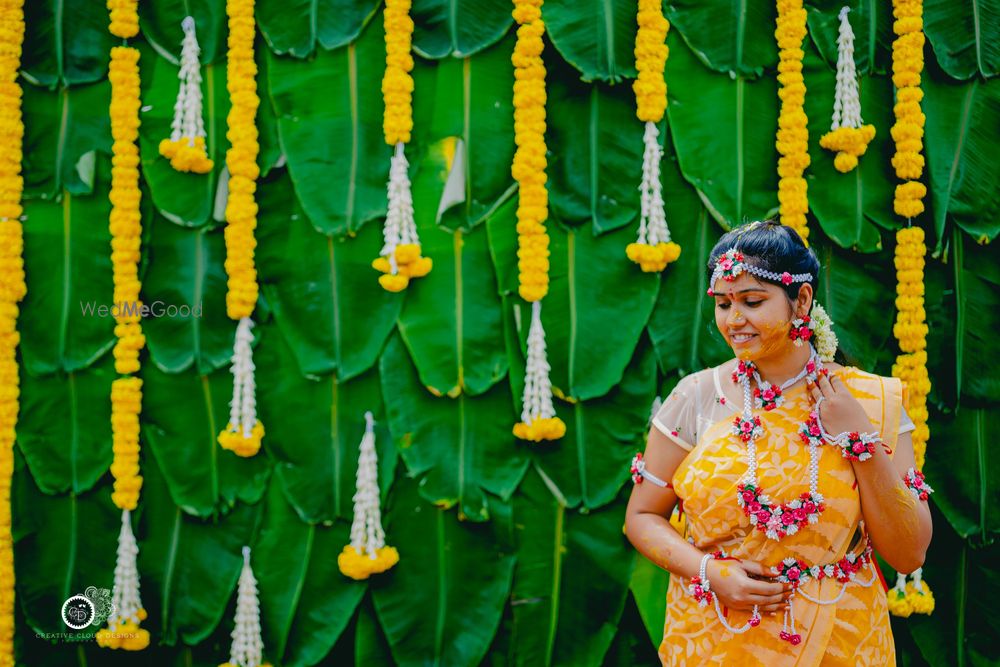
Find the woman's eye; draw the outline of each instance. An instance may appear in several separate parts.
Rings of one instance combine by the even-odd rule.
[[[751,307],[755,307],[762,303],[762,300],[750,301],[752,300],[748,300],[744,302],[746,303],[746,305]]]
[[[720,302],[716,304],[717,307],[723,310],[725,310],[729,308],[729,303],[726,303]]]

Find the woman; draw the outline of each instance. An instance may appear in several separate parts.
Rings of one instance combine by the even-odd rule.
[[[626,513],[626,534],[637,550],[670,573],[664,637],[658,651],[663,665],[890,665],[896,663],[884,584],[877,573],[872,548],[894,569],[908,574],[922,565],[933,531],[922,476],[908,472],[915,466],[911,435],[913,424],[903,410],[905,390],[900,381],[831,362],[837,343],[823,311],[813,303],[820,263],[793,229],[771,222],[755,222],[725,234],[711,252],[709,293],[715,301],[716,325],[737,358],[683,378],[655,415],[645,451],[632,464],[635,484]],[[667,520],[678,501],[685,517],[684,536]]]

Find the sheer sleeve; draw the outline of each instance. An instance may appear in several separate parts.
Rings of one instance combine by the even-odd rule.
[[[914,423],[906,411],[904,406],[902,409],[900,420],[900,426],[898,431],[898,435],[915,430],[915,425]]]
[[[673,390],[664,401],[653,418],[652,423],[661,432],[685,450],[690,451],[697,442],[697,433],[698,415],[696,377],[692,374],[681,379]]]

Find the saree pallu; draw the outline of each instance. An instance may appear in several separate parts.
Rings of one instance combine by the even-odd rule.
[[[878,564],[857,572],[858,582],[877,578],[867,587],[851,581],[837,603],[822,606],[796,593],[794,604],[796,629],[803,641],[796,646],[779,638],[783,615],[763,616],[759,626],[737,635],[723,627],[713,606],[701,607],[686,591],[688,579],[670,576],[664,634],[658,653],[663,665],[725,665],[781,667],[895,665],[895,653],[883,581],[876,574]],[[819,467],[819,490],[827,504],[817,523],[803,526],[799,532],[776,542],[751,525],[736,501],[736,487],[747,470],[747,446],[730,431],[737,412],[735,405],[731,416],[707,427],[673,476],[672,483],[686,517],[685,537],[704,553],[722,549],[735,558],[760,562],[766,567],[777,566],[786,556],[804,559],[810,566],[836,563],[848,553],[861,553],[867,541],[855,477],[851,463],[835,447],[822,446]],[[786,390],[784,404],[770,411],[754,410],[764,424],[765,434],[757,440],[758,475],[763,491],[780,504],[808,491],[808,448],[797,434],[811,407],[804,383]],[[902,382],[849,367],[835,371],[863,407],[880,434],[890,455],[894,454],[904,399]],[[843,585],[835,579],[809,579],[799,590],[815,599],[825,601],[836,598]],[[729,625],[739,628],[749,620],[750,612],[724,609]]]

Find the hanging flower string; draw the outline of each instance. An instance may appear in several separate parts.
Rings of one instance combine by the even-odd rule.
[[[404,145],[410,141],[413,124],[412,107],[413,80],[410,74],[414,65],[411,49],[411,42],[414,25],[409,15],[411,4],[410,0],[386,0],[384,12],[386,55],[386,67],[382,84],[384,103],[383,129],[386,143],[395,148],[391,161],[387,188],[388,204],[384,232],[384,244],[379,257],[372,262],[372,267],[384,274],[379,277],[379,284],[387,291],[400,292],[408,286],[411,279],[427,275],[432,268],[432,259],[421,256],[420,242],[414,220],[411,188]]]
[[[356,492],[354,496],[354,516],[351,529],[351,541],[338,556],[338,566],[342,574],[356,580],[367,579],[370,575],[385,572],[399,562],[399,553],[394,547],[386,546],[384,531],[381,524],[380,497],[377,473],[377,456],[375,448],[374,419],[371,412],[365,412],[366,429],[359,448],[359,459],[356,481]]]
[[[237,322],[231,368],[233,375],[233,394],[230,404],[230,421],[219,436],[220,446],[244,457],[252,456],[259,451],[265,428],[256,415],[254,368],[252,357],[252,316],[258,297],[257,275],[254,262],[256,217],[258,208],[255,200],[256,182],[259,175],[257,160],[259,148],[255,119],[259,101],[255,78],[257,70],[254,58],[254,0],[228,0],[226,6],[229,22],[227,73],[227,86],[231,100],[227,135],[231,143],[226,159],[229,173],[225,236],[227,254],[225,264],[228,276],[227,315]]]
[[[802,42],[806,35],[807,13],[800,0],[777,0],[777,24],[775,35],[779,48],[778,80],[780,84],[779,97],[781,101],[776,146],[780,156],[778,163],[779,182],[778,186],[779,210],[781,222],[795,229],[804,241],[808,242],[808,232],[806,214],[808,210],[807,183],[802,174],[809,165],[807,117],[804,110],[806,90],[802,73]]]
[[[141,252],[141,228],[138,139],[140,102],[139,50],[128,46],[116,46],[111,49],[109,72],[111,87],[110,120],[113,143],[109,225],[111,236],[113,280],[113,302],[119,305],[116,314],[115,370],[120,376],[112,382],[111,399],[113,502],[122,512],[112,595],[115,608],[106,628],[99,630],[96,637],[99,647],[134,651],[145,649],[150,641],[149,631],[138,627],[146,617],[139,593],[139,577],[136,565],[138,546],[132,531],[131,513],[137,506],[143,480],[139,465],[142,380],[136,375],[140,369],[139,353],[146,343],[141,327],[140,281],[138,271]],[[123,38],[137,33],[134,3],[129,11],[120,3],[110,2],[112,33]]]
[[[20,301],[25,297],[26,289],[23,262],[22,194],[21,157],[24,131],[21,108],[22,91],[17,79],[20,66],[25,25],[22,0],[0,0],[0,14],[3,18],[4,28],[0,33],[0,144],[6,148],[0,152],[0,666],[14,666],[14,623],[15,601],[13,539],[11,529],[11,491],[19,400],[19,376],[16,349],[19,343],[19,334],[16,327]]]
[[[138,35],[138,0],[106,0],[110,18],[109,31],[113,35],[126,39]]]
[[[546,351],[545,334],[541,319],[541,301],[548,292],[549,240],[544,224],[548,214],[545,131],[546,127],[546,110],[545,66],[542,59],[544,26],[541,14],[542,0],[514,0],[513,17],[519,26],[512,60],[515,76],[513,100],[516,150],[512,166],[512,175],[519,185],[519,198],[517,212],[519,295],[532,306],[527,348],[526,372],[521,421],[513,426],[513,432],[516,437],[537,442],[561,438],[565,433],[565,424],[555,415]]]
[[[923,199],[926,195],[927,189],[920,181],[924,166],[924,158],[922,154],[925,117],[920,106],[923,95],[920,84],[923,67],[923,49],[925,40],[922,18],[922,0],[894,0],[893,5],[895,39],[892,46],[893,82],[896,88],[895,121],[891,131],[896,148],[892,163],[897,175],[903,182],[897,185],[895,192],[894,211],[902,217],[909,219],[917,217],[924,210]]]
[[[208,156],[206,150],[206,135],[203,118],[203,109],[201,85],[201,65],[199,59],[200,50],[195,33],[195,20],[189,15],[182,22],[182,28],[184,33],[179,74],[180,85],[175,105],[170,138],[161,141],[159,147],[160,154],[169,159],[172,167],[181,172],[207,173],[212,170],[214,163]]]
[[[659,144],[657,124],[662,120],[666,105],[666,84],[664,78],[664,67],[669,51],[665,41],[670,24],[663,15],[660,0],[639,0],[638,21],[639,26],[634,50],[639,75],[633,85],[637,103],[637,117],[645,123],[640,206],[640,224],[637,242],[629,244],[626,249],[627,258],[640,265],[644,272],[659,272],[680,256],[680,246],[672,241],[666,221],[660,176],[660,162],[664,151]]]
[[[854,58],[854,35],[848,17],[851,8],[846,6],[841,9],[839,16],[840,24],[838,40],[838,52],[835,97],[831,126],[831,130],[820,139],[820,146],[837,153],[834,161],[835,169],[846,174],[857,166],[858,160],[865,152],[868,145],[875,135],[874,125],[864,125],[861,116],[858,84]]]
[[[261,635],[261,626],[257,582],[250,564],[250,548],[244,545],[242,552],[244,562],[239,579],[234,628],[231,634],[232,640],[229,662],[221,663],[219,667],[270,667],[268,663],[263,663],[263,641]]]

